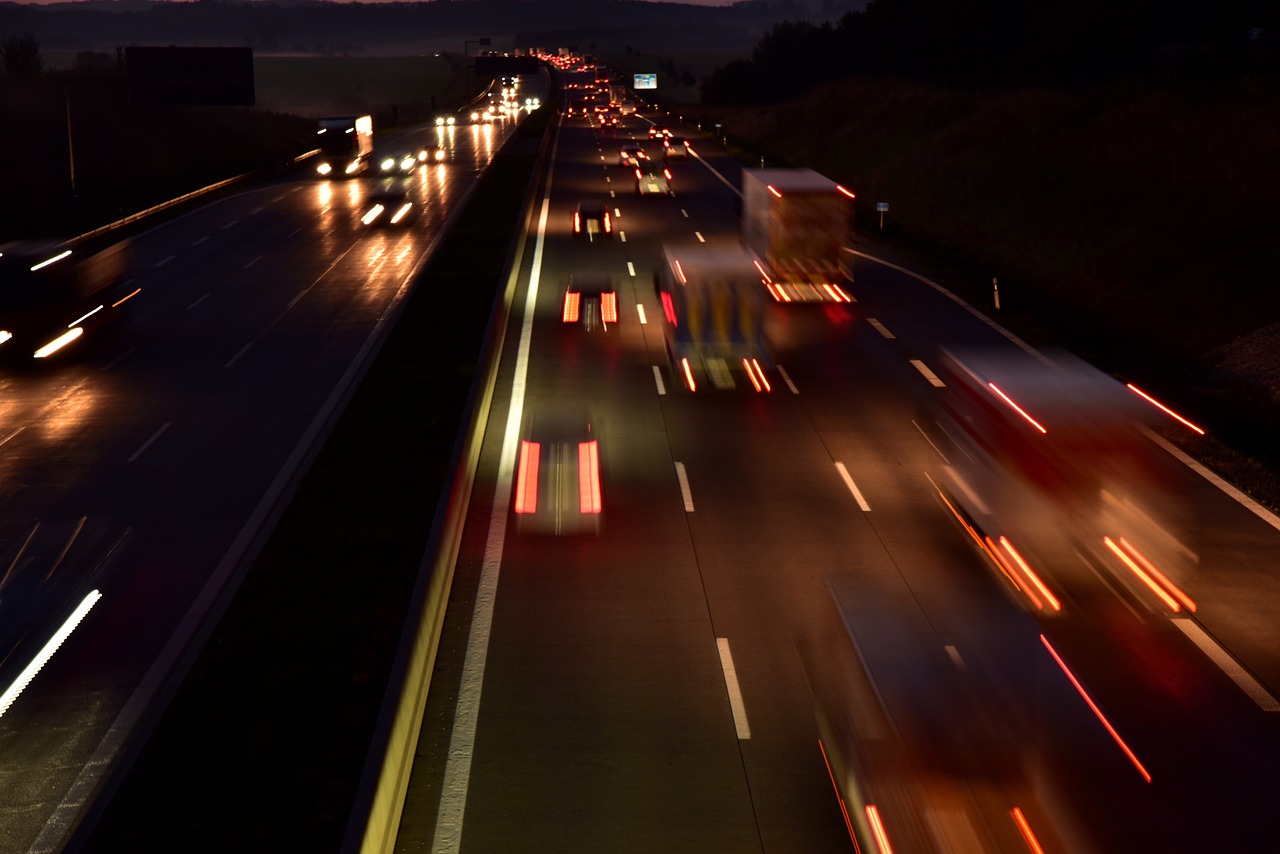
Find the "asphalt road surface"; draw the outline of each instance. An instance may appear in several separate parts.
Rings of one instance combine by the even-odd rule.
[[[488,124],[406,130],[376,138],[376,156],[440,141],[448,159],[389,179],[374,169],[350,181],[318,180],[308,174],[243,190],[135,237],[136,266],[127,288],[140,290],[110,329],[86,338],[45,366],[7,370],[0,382],[0,687],[14,684],[65,624],[72,632],[0,716],[0,851],[56,850],[116,758],[213,607],[236,583],[266,522],[271,522],[323,429],[331,423],[448,219],[514,124],[503,119]],[[401,226],[363,223],[371,193],[401,188],[417,212]]]
[[[1145,450],[1183,513],[1176,533],[1199,558],[1173,580],[1198,607],[1173,612],[1128,575],[1088,550],[1040,549],[1038,568],[1062,609],[1038,611],[962,527],[936,486],[960,448],[938,419],[940,397],[952,392],[938,376],[939,348],[985,347],[1011,366],[1037,363],[1037,353],[865,243],[855,244],[854,304],[773,307],[767,321],[776,356],[769,391],[684,392],[667,364],[653,279],[663,244],[731,241],[737,236],[739,168],[704,135],[691,137],[698,157],[672,165],[674,197],[639,196],[615,149],[633,137],[647,143],[647,118],[636,116],[615,133],[574,121],[560,127],[541,225],[530,246],[508,339],[398,843],[400,851],[839,851],[853,847],[820,745],[815,700],[825,661],[842,661],[869,677],[859,702],[882,708],[906,750],[866,785],[894,850],[1031,850],[1028,832],[1048,851],[1274,851],[1280,844],[1270,811],[1280,774],[1275,695],[1280,688],[1278,522],[1173,456],[1157,435]],[[599,444],[603,505],[599,529],[555,537],[517,524],[510,495],[518,441],[549,412],[589,421]],[[619,320],[592,331],[560,322],[563,292],[570,273],[611,273],[619,288]],[[588,243],[571,235],[572,213],[580,201],[606,202],[614,213],[614,237]],[[849,629],[829,636],[834,588]],[[1165,430],[1166,417],[1152,408],[1151,424]]]

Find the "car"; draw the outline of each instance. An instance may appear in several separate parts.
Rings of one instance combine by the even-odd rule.
[[[656,194],[674,195],[670,182],[672,177],[669,170],[651,162],[646,162],[635,170],[636,182],[636,192],[641,195]]]
[[[439,163],[443,163],[447,158],[447,154],[445,148],[439,145],[428,145],[418,151],[417,156],[419,162],[424,164]]]
[[[409,174],[416,170],[422,162],[419,158],[419,151],[402,150],[383,155],[378,158],[379,171],[383,176],[398,174]]]
[[[589,241],[593,241],[597,238],[609,238],[612,233],[612,219],[608,209],[604,204],[584,203],[579,204],[574,214],[573,221],[573,233],[575,237],[586,237]]]
[[[688,158],[691,152],[687,140],[681,137],[676,137],[670,136],[664,139],[664,157],[668,159],[677,158]]]
[[[619,161],[621,166],[639,167],[642,161],[648,161],[648,155],[643,147],[636,145],[625,145],[620,148],[619,155]]]
[[[581,324],[588,332],[599,328],[607,330],[609,324],[617,323],[617,290],[612,276],[608,273],[587,272],[571,274],[567,282],[562,311],[562,323],[567,324]]]
[[[383,227],[408,226],[416,216],[416,207],[404,188],[385,188],[368,195],[362,208],[361,223],[367,227]]]
[[[650,125],[648,132],[650,139],[662,138],[671,136],[671,131],[665,124],[654,124]]]
[[[557,409],[532,413],[527,420],[518,450],[512,506],[521,533],[561,535],[599,532],[602,513],[601,471],[598,439],[591,418],[581,411]]]

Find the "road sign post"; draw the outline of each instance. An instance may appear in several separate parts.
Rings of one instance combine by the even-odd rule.
[[[879,214],[879,224],[880,230],[883,230],[884,220],[884,215],[889,209],[889,204],[886,202],[877,202],[876,209]]]

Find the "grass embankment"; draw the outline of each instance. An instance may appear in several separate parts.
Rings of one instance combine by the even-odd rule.
[[[1280,370],[1262,371],[1261,350],[1223,366],[1226,346],[1238,350],[1257,338],[1241,338],[1280,319],[1280,243],[1271,234],[1280,217],[1280,103],[1271,84],[1253,80],[1198,87],[1129,86],[1079,93],[1039,91],[983,94],[880,81],[840,81],[780,107],[708,111],[736,144],[771,163],[812,167],[858,192],[857,228],[864,238],[896,243],[973,304],[992,313],[992,277],[999,277],[1000,321],[1040,343],[1065,345],[1118,374],[1142,378],[1247,451],[1279,469],[1273,438],[1280,426],[1273,390],[1280,387]],[[875,203],[891,203],[884,231],[878,231]]]
[[[536,163],[536,145],[517,143],[495,159],[462,216],[419,280],[397,324],[246,578],[244,583],[86,847],[87,851],[172,851],[175,841],[187,851],[333,851],[341,841],[442,485],[451,478],[451,454],[481,353],[482,341],[506,260],[505,246]],[[542,110],[517,130],[523,141],[539,138],[551,116]]]

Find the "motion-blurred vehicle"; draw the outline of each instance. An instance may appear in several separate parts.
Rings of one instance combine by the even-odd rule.
[[[399,174],[404,175],[414,172],[425,162],[426,156],[425,150],[417,151],[404,150],[387,154],[379,159],[379,171],[381,175],[386,176]]]
[[[847,289],[853,277],[845,248],[850,243],[854,193],[811,169],[743,169],[743,242],[763,260],[762,273],[771,296],[779,303],[849,303],[853,301]]]
[[[606,205],[584,202],[578,205],[573,218],[573,233],[575,237],[583,237],[591,241],[600,238],[609,238],[612,233],[612,219]]]
[[[611,274],[596,272],[571,273],[566,288],[562,312],[562,322],[566,324],[581,324],[588,332],[598,328],[607,330],[609,325],[618,321],[618,302],[616,286]]]
[[[599,446],[591,419],[585,413],[556,411],[534,412],[527,420],[517,455],[513,506],[521,533],[561,535],[599,532],[603,507]]]
[[[681,137],[668,136],[664,138],[663,145],[663,149],[664,157],[668,159],[678,158],[683,159],[687,159],[690,155],[690,149],[687,140]]]
[[[360,219],[362,224],[367,227],[401,227],[410,225],[417,216],[416,206],[404,188],[384,188],[369,195],[365,200]]]
[[[670,136],[672,132],[665,124],[656,123],[651,125],[648,130],[648,134],[650,139],[664,138]]]
[[[989,558],[996,578],[1011,582],[1010,593],[1028,609],[1049,615],[1061,609],[1054,572],[1075,572],[1086,555],[1133,591],[1136,597],[1171,612],[1197,609],[1183,588],[1198,568],[1198,555],[1181,539],[1185,509],[1170,462],[1145,435],[1140,424],[1143,403],[1130,390],[1075,357],[1060,353],[1052,360],[1033,360],[977,349],[942,352],[937,373],[946,387],[935,419],[958,448],[948,456],[939,488],[946,505]]]
[[[349,177],[363,172],[368,168],[373,148],[371,115],[326,117],[319,120],[317,134],[317,143],[320,152],[316,166],[317,174],[323,177]]]
[[[647,153],[643,147],[638,145],[623,145],[619,151],[619,161],[621,166],[639,167],[643,161],[647,161],[648,157]]]
[[[755,256],[740,245],[664,245],[662,264],[655,283],[664,314],[664,339],[672,371],[687,390],[736,388],[743,376],[758,393],[773,390],[766,371],[774,364],[764,333],[764,294]]]
[[[645,161],[635,170],[636,182],[636,192],[641,195],[661,194],[666,195],[675,195],[670,182],[672,177],[670,170],[650,161]]]
[[[1009,701],[1010,687],[1022,674],[1005,673],[990,665],[961,670],[939,642],[932,626],[903,579],[871,576],[829,578],[830,599],[797,640],[797,649],[813,698],[819,737],[818,749],[855,850],[920,854],[1029,854],[1061,854],[1092,851],[1074,827],[1064,828],[1052,786],[1033,784],[1035,730]],[[1023,629],[1034,641],[1033,627],[1017,624],[1010,630]],[[1080,844],[1067,848],[1060,835]]]
[[[132,263],[132,248],[128,240],[97,242],[74,240],[23,240],[0,245],[0,358],[13,356],[20,359],[45,358],[82,337],[88,329],[102,324],[126,302],[138,293],[139,288],[127,293],[123,283]]]

